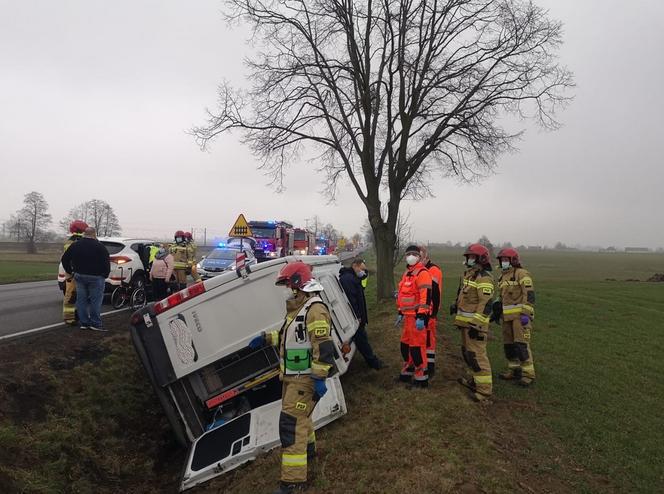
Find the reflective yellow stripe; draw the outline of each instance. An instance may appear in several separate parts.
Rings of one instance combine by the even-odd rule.
[[[534,313],[534,307],[528,304],[523,304],[523,309],[531,313]]]
[[[515,281],[503,281],[499,283],[499,287],[502,288],[506,286],[518,286],[519,284],[519,282]]]
[[[466,286],[477,287],[477,283],[473,281],[469,280],[464,280],[463,284]]]
[[[306,453],[304,454],[288,454],[284,453],[282,456],[282,465],[295,467],[302,466],[307,467],[307,457]]]
[[[479,321],[484,324],[488,324],[490,318],[479,313],[475,313],[474,315],[474,319]]]
[[[476,375],[473,378],[476,384],[492,384],[492,376],[490,375]]]
[[[329,329],[329,324],[324,320],[319,320],[307,324],[307,327],[308,331],[313,331],[317,329],[323,328],[324,329]]]
[[[511,369],[515,369],[520,367],[520,362],[516,361],[509,361],[508,364],[508,368]]]
[[[318,370],[327,372],[332,366],[333,365],[320,363],[316,361],[312,361],[312,370],[316,371]]]
[[[503,310],[503,314],[509,315],[512,314],[517,314],[521,313],[521,306],[510,306],[510,308],[504,307]]]
[[[490,287],[488,288],[493,288],[493,283],[485,282],[480,282],[482,283],[477,283],[477,287],[479,288]]]
[[[464,316],[459,314],[457,314],[455,318],[455,321],[466,322],[470,323],[473,319],[473,317]]]

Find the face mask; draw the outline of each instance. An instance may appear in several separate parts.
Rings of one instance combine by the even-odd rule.
[[[296,295],[296,290],[287,287],[283,289],[283,295],[284,301],[288,302],[289,301],[294,299]]]
[[[501,263],[500,265],[502,270],[506,270],[510,269],[511,265],[512,264],[508,261],[501,261]]]
[[[476,265],[476,259],[472,258],[467,258],[465,262],[465,265],[470,268]]]
[[[365,271],[361,270],[362,271],[357,272],[357,277],[361,279],[363,279],[367,277],[367,273]]]
[[[418,262],[419,258],[418,256],[414,255],[410,255],[406,256],[406,262],[409,266],[413,266],[414,265]]]

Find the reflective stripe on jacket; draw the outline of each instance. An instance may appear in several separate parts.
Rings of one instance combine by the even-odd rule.
[[[397,307],[400,313],[404,315],[431,315],[432,287],[432,280],[430,272],[419,262],[413,266],[409,266],[399,282],[397,300]]]
[[[516,320],[523,314],[528,315],[534,319],[534,313],[535,295],[532,278],[529,272],[522,268],[512,268],[501,273],[498,285],[503,309],[503,320],[507,321]]]
[[[494,290],[493,279],[491,273],[479,267],[473,267],[465,272],[460,282],[457,299],[457,313],[455,317],[455,325],[462,327],[474,326],[484,329],[488,328],[490,312],[492,308],[490,303]]]

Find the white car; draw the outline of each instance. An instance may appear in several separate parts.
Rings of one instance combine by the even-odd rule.
[[[105,291],[112,291],[115,287],[120,286],[122,281],[131,282],[135,285],[139,285],[144,284],[149,275],[149,258],[150,246],[155,245],[160,245],[160,243],[154,240],[136,238],[114,237],[107,237],[98,239],[106,248],[109,254],[111,263],[111,268],[109,276],[106,280]],[[58,272],[58,282],[60,289],[64,291],[65,270],[60,262]]]

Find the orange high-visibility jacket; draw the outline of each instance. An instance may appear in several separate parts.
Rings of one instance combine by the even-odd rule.
[[[435,264],[429,262],[426,267],[430,274],[432,279],[432,309],[431,314],[434,318],[437,316],[439,308],[442,302],[443,284],[443,274],[441,268]]]
[[[400,313],[404,315],[422,315],[427,316],[431,314],[431,304],[432,280],[430,272],[419,262],[413,266],[409,266],[399,282],[397,300],[397,306]]]

